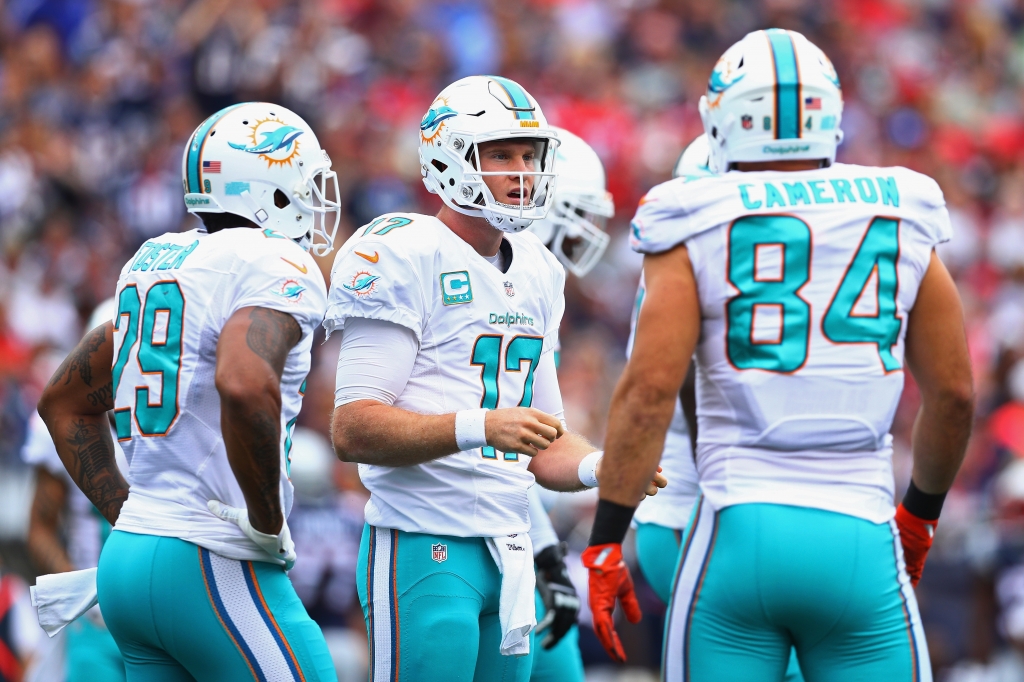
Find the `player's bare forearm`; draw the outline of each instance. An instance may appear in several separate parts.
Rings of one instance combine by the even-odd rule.
[[[461,451],[455,436],[456,413],[428,415],[413,412],[371,400],[358,400],[336,407],[332,421],[332,439],[336,455],[343,461],[388,466],[409,466],[434,460]],[[515,452],[531,457],[550,447],[564,432],[560,422],[554,417],[534,408],[516,407],[488,410],[485,419],[486,444],[506,453]]]
[[[567,431],[564,435],[556,440],[551,446],[531,459],[529,469],[534,475],[538,484],[548,489],[563,492],[572,492],[585,489],[579,478],[579,466],[584,457],[597,449],[581,435]]]
[[[613,395],[600,478],[600,498],[633,508],[641,501],[658,465],[677,397],[686,374],[700,330],[700,313],[696,284],[686,247],[678,246],[670,251],[645,257],[644,268],[647,291],[637,324],[632,354]]]
[[[423,463],[459,452],[455,436],[455,413],[432,415],[425,415],[371,400],[359,400],[336,407],[332,421],[332,439],[337,456],[343,461],[388,466],[406,466]]]
[[[914,426],[913,439],[914,468],[912,478],[916,486],[925,493],[937,494],[946,492],[951,486],[963,459],[972,427],[974,407],[973,379],[963,320],[962,305],[953,280],[934,252],[929,268],[920,286],[917,298],[909,317],[906,341],[906,362],[920,389],[922,405]]]
[[[288,353],[302,338],[301,328],[292,315],[264,308],[254,307],[237,310],[225,325],[218,343],[217,355],[216,386],[221,399],[221,425],[228,461],[245,498],[250,522],[256,530],[269,534],[278,534],[284,522],[280,496],[281,438],[281,405],[280,380]]]
[[[42,394],[38,407],[39,413],[47,427],[59,456],[74,482],[111,524],[115,523],[122,505],[128,494],[128,486],[116,465],[114,448],[106,412],[113,408],[113,391],[111,369],[113,362],[113,325],[108,322],[89,332],[59,367]]]
[[[34,565],[40,573],[59,573],[74,570],[59,536],[60,515],[65,503],[67,491],[66,484],[43,467],[37,467],[36,486],[30,514],[27,542],[27,547]]]

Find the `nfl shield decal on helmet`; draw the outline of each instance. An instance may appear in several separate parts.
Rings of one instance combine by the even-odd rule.
[[[744,114],[741,119],[742,128],[746,130],[751,130],[753,127],[753,119],[751,115]]]
[[[443,562],[447,560],[447,545],[442,543],[432,544],[432,560],[439,563]]]

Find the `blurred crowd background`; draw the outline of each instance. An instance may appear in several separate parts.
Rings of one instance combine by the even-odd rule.
[[[1024,680],[1024,526],[1024,107],[1024,0],[531,0],[251,0],[9,0],[0,3],[0,555],[6,572],[30,583],[37,572],[25,545],[36,474],[20,457],[28,423],[45,380],[79,338],[92,307],[112,295],[120,267],[146,238],[196,224],[183,210],[180,167],[183,145],[200,120],[227,104],[253,99],[280,102],[311,122],[339,175],[344,212],[338,243],[378,214],[399,209],[435,213],[440,203],[421,186],[416,153],[418,122],[436,93],[459,76],[501,74],[520,82],[540,101],[549,121],[577,133],[594,147],[605,164],[617,212],[609,227],[613,243],[595,272],[568,282],[560,376],[569,425],[600,444],[610,394],[621,368],[631,306],[641,262],[627,247],[627,223],[644,191],[668,178],[679,152],[702,130],[696,105],[719,54],[750,30],[772,26],[800,30],[829,54],[840,75],[845,100],[839,161],[874,165],[903,165],[936,177],[945,193],[956,234],[940,255],[954,275],[964,298],[979,401],[975,432],[962,473],[949,497],[918,595],[937,679],[958,682]],[[360,679],[366,637],[355,595],[354,570],[365,495],[353,470],[333,461],[325,438],[332,404],[336,344],[317,345],[301,420],[306,479],[292,527],[301,557],[293,577],[311,612],[327,631],[345,679]],[[659,667],[662,609],[650,589],[640,585],[645,621],[624,631],[634,680]],[[593,496],[550,497],[556,528],[578,551],[588,536]],[[909,478],[909,443],[918,395],[910,377],[894,427],[898,492]],[[593,679],[614,679],[597,644],[584,625],[580,642]],[[35,659],[50,654],[41,640]]]

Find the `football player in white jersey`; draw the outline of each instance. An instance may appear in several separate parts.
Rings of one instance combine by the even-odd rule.
[[[686,526],[693,504],[699,493],[690,431],[680,397],[677,396],[674,412],[665,439],[665,443],[660,461],[664,474],[672,483],[657,496],[643,501],[638,507],[633,519],[636,530],[637,560],[645,578],[662,601],[668,603],[683,530]],[[712,175],[709,165],[709,149],[706,136],[702,134],[691,142],[681,155],[673,170],[672,176],[690,182]],[[642,272],[631,320],[631,331],[627,346],[627,357],[631,353],[637,321],[647,293]],[[669,551],[674,544],[676,551]]]
[[[292,503],[292,487],[287,478],[289,436],[300,408],[313,335],[327,305],[323,279],[309,251],[329,252],[340,216],[335,175],[312,130],[299,116],[275,104],[248,103],[228,107],[205,120],[193,134],[182,157],[186,208],[203,219],[202,227],[149,239],[122,269],[116,291],[115,317],[90,332],[55,374],[40,400],[39,411],[71,476],[113,528],[100,556],[96,585],[105,620],[124,657],[128,680],[336,680],[324,637],[303,608],[285,572],[296,558],[285,520]],[[106,411],[113,409],[116,434],[129,461],[128,483],[117,470]]]
[[[530,676],[535,583],[526,491],[535,481],[558,491],[594,486],[599,453],[582,438],[565,430],[553,356],[564,305],[564,271],[553,254],[525,227],[546,215],[552,201],[556,138],[535,100],[516,82],[495,76],[472,76],[446,87],[429,107],[420,124],[420,163],[426,187],[444,201],[438,215],[387,214],[360,228],[340,250],[334,265],[325,328],[342,332],[332,433],[339,458],[359,462],[361,479],[370,492],[357,579],[369,636],[372,680],[527,680]]]
[[[753,32],[723,54],[713,72],[700,111],[719,175],[688,183],[674,180],[655,187],[642,201],[633,224],[633,247],[645,254],[646,301],[640,314],[632,356],[613,397],[597,518],[584,562],[590,570],[590,599],[597,629],[610,651],[618,647],[611,618],[615,600],[632,594],[619,544],[642,492],[644,477],[656,464],[689,359],[696,350],[700,497],[685,537],[666,631],[665,676],[667,680],[781,680],[793,645],[806,680],[931,680],[929,661],[912,585],[919,579],[943,501],[961,462],[971,427],[973,390],[960,301],[953,281],[933,250],[949,237],[951,229],[941,190],[931,178],[902,168],[871,168],[834,163],[842,106],[838,77],[825,54],[796,32],[774,29]],[[898,508],[894,507],[891,424],[907,366],[923,394],[915,431],[913,482]]]
[[[553,206],[546,217],[531,223],[528,229],[540,239],[568,271],[581,278],[593,269],[607,248],[610,240],[603,227],[614,214],[614,203],[607,189],[604,168],[596,152],[582,139],[565,129],[554,127],[559,139],[555,165],[557,177]],[[565,545],[559,541],[539,495],[538,487],[529,489],[530,507],[530,535],[534,550],[538,589],[537,614],[538,619],[537,634],[544,635],[540,646],[534,649],[531,682],[583,682],[584,670],[578,639],[577,617],[580,601],[565,564]],[[555,348],[555,362],[557,368],[561,352],[559,345]]]
[[[36,414],[30,419],[26,441],[20,453],[24,462],[36,468],[36,486],[30,514],[27,546],[36,569],[42,574],[59,573],[96,567],[101,549],[111,530],[110,525],[71,479],[58,454],[42,419]],[[124,662],[116,643],[107,629],[98,605],[66,628],[67,682],[122,682],[126,679]],[[96,307],[87,324],[87,329],[93,329],[113,317],[117,304],[112,297]],[[118,467],[123,472],[127,472],[127,463],[119,447],[114,444]],[[92,398],[98,401],[101,393]]]

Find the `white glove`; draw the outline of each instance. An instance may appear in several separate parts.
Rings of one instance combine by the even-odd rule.
[[[295,546],[291,538],[289,529],[285,520],[279,533],[275,535],[265,534],[253,528],[250,524],[246,508],[239,508],[226,505],[216,500],[209,500],[207,504],[210,511],[222,519],[236,524],[246,536],[262,548],[278,564],[284,566],[286,571],[291,570],[296,560]]]

